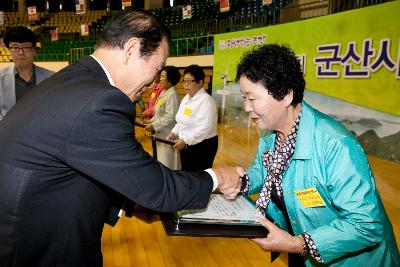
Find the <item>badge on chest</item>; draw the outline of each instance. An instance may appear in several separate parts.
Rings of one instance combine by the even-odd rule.
[[[316,207],[321,207],[326,206],[326,205],[323,199],[318,191],[315,187],[311,187],[313,188],[309,188],[301,190],[296,190],[295,193],[298,198],[303,205],[303,206],[307,208]]]
[[[185,114],[183,115],[190,116],[192,114],[192,110],[188,108],[185,108],[183,113]]]

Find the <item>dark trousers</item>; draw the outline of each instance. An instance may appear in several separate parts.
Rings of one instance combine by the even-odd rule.
[[[213,162],[218,149],[218,136],[206,139],[199,143],[194,145],[188,146],[180,151],[180,155],[182,170],[189,171],[195,171],[207,169],[212,167]]]
[[[296,254],[288,253],[288,267],[299,267],[306,266],[305,263],[304,259],[300,254]]]

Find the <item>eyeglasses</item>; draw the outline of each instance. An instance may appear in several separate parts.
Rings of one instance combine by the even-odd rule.
[[[182,82],[185,84],[191,84],[197,81],[193,79],[190,80],[183,80]]]
[[[20,52],[21,50],[25,53],[34,51],[33,50],[33,46],[28,46],[30,47],[9,47],[9,50],[12,52]]]

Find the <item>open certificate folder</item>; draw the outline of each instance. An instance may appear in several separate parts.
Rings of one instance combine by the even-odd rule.
[[[251,201],[243,196],[238,196],[234,201],[226,200],[221,194],[212,194],[208,205],[206,209],[187,210],[174,213],[159,213],[166,233],[171,236],[188,236],[211,237],[228,237],[247,238],[264,237],[269,233],[265,228],[255,220],[259,212]]]
[[[218,223],[225,224],[250,225],[261,225],[257,222],[256,217],[259,212],[251,201],[241,195],[233,200],[227,200],[220,194],[212,194],[210,198],[209,203],[206,209],[188,210],[177,212],[177,216],[178,222],[183,223],[187,222],[196,223],[210,223],[214,224]]]

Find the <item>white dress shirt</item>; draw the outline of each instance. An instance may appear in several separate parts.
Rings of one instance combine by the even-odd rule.
[[[211,138],[217,135],[217,114],[215,102],[211,96],[202,87],[192,98],[187,94],[183,99],[175,118],[177,123],[172,130],[173,133],[184,141],[188,145],[194,145],[203,141],[203,140]]]
[[[112,86],[115,86],[115,84],[110,74],[102,63],[102,62],[97,59],[94,55],[90,55],[91,57],[97,61],[97,62],[101,67],[104,71],[109,81]]]

